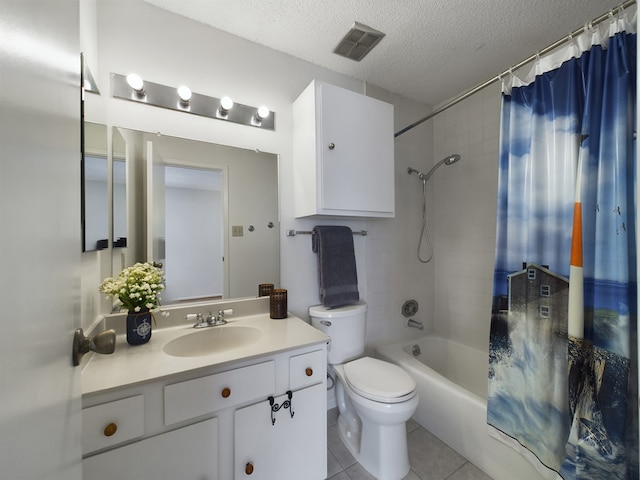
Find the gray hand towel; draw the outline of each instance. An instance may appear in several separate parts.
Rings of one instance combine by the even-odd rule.
[[[358,303],[359,297],[353,238],[353,233],[349,227],[337,226],[314,226],[312,240],[312,250],[318,254],[318,268],[321,302],[327,308],[335,308],[345,305]]]

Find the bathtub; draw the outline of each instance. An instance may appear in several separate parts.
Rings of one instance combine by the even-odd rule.
[[[489,435],[486,421],[488,353],[470,347],[447,339],[428,334],[416,340],[386,345],[376,348],[376,355],[380,358],[396,364],[405,369],[416,380],[419,397],[419,404],[413,419],[495,480],[541,480],[541,476],[527,460],[514,450]],[[418,349],[421,353],[416,356],[411,352]]]

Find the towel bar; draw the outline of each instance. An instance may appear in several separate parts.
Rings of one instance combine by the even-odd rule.
[[[288,236],[292,237],[301,234],[309,235],[313,235],[313,231],[307,231],[291,230],[291,229],[286,231],[286,236]],[[361,231],[352,231],[353,235],[367,236],[368,235],[368,231],[364,230],[359,230]]]

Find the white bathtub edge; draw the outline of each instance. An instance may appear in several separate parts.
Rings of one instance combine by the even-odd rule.
[[[413,418],[422,426],[495,480],[542,480],[541,474],[521,454],[489,435],[489,427],[486,421],[486,400],[452,382],[406,353],[402,348],[419,343],[422,339],[385,345],[376,348],[376,356],[382,359],[401,366],[412,376],[418,385],[419,405]],[[424,337],[439,338],[430,334]]]

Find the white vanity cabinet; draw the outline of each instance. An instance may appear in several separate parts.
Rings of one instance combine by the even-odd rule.
[[[389,104],[367,96],[314,80],[293,103],[293,145],[295,212],[296,218],[317,215],[373,217],[391,217],[395,216],[393,106]]]
[[[323,407],[322,396],[327,394],[322,383],[297,391],[292,391],[291,401],[286,394],[274,397],[274,406],[281,408],[276,412],[271,412],[271,404],[263,402],[236,410],[235,415],[235,459],[234,478],[252,480],[281,480],[324,479],[323,475],[326,470],[326,456],[317,454],[309,455],[310,451],[318,452],[326,448],[326,413],[320,413]]]
[[[282,395],[273,396],[266,401],[259,402],[235,411],[235,456],[234,479],[261,480],[282,480],[323,479],[326,475],[326,383],[323,379],[326,375],[326,357],[323,349],[307,353],[291,356],[289,360],[289,390]]]
[[[234,478],[296,479],[320,480],[326,478],[326,344],[317,344],[283,352],[191,371],[142,384],[83,397],[83,480],[121,479],[152,480],[225,480]],[[272,425],[270,396],[279,405],[289,396],[287,392],[291,392],[291,410],[283,408],[273,414],[277,421]],[[300,468],[308,469],[308,474],[300,475]]]

